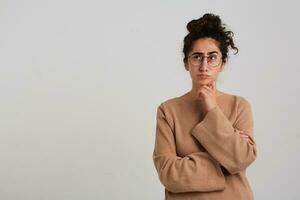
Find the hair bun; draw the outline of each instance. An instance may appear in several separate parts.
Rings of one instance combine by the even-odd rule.
[[[208,13],[206,14],[205,14],[201,17],[198,19],[193,20],[188,23],[187,26],[187,30],[190,32],[198,31],[202,31],[207,29],[210,30],[214,30],[219,31],[217,30],[223,29],[221,24],[221,20],[219,16],[218,15],[210,14],[212,13]]]

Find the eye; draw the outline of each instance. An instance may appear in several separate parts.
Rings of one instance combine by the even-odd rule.
[[[215,54],[209,56],[209,60],[213,61],[217,60],[218,56]]]
[[[203,56],[199,55],[195,54],[197,55],[193,55],[192,58],[195,60],[202,60]]]

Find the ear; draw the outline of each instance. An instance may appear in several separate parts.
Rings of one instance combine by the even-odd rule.
[[[223,71],[225,65],[224,61],[220,67],[220,72]]]
[[[185,61],[184,60],[184,64],[186,71],[189,71],[189,67],[187,62]]]

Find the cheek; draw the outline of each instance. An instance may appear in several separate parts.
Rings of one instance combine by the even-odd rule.
[[[196,74],[198,74],[197,70],[193,69],[190,69],[190,73],[192,77],[196,77]]]
[[[217,78],[220,72],[220,70],[217,70],[213,72],[212,75],[215,79]]]

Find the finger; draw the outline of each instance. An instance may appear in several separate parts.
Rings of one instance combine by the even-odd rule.
[[[207,84],[211,90],[214,90],[214,81],[211,82]]]
[[[211,88],[209,86],[205,85],[204,87],[203,85],[203,89],[204,89],[210,93],[212,93],[213,92]]]
[[[213,82],[209,82],[211,83],[208,83],[206,87],[207,89],[208,91],[209,89],[209,93],[212,95],[215,95],[216,93],[215,89],[214,88]]]
[[[247,132],[243,130],[236,130],[240,133],[238,134],[246,134]]]
[[[211,92],[210,89],[207,88],[207,86],[205,87],[203,87],[202,90],[203,95],[208,96],[206,97],[211,96]]]
[[[203,87],[198,91],[203,94],[206,94],[210,91],[205,87]]]
[[[239,132],[245,134],[249,135],[249,131],[240,130]]]
[[[207,83],[209,84],[205,85],[211,89],[213,89],[212,86],[213,88],[212,83]]]
[[[244,138],[250,138],[248,137],[250,136],[246,135],[241,134],[240,136]]]
[[[202,89],[206,89],[210,90],[210,88],[206,85],[202,85],[199,89],[199,91],[204,90]]]
[[[241,137],[245,138],[249,138],[249,135],[244,134],[240,134]]]
[[[207,89],[203,88],[202,87],[199,91],[198,96],[205,98],[205,97],[209,95],[209,91],[208,93]]]
[[[246,135],[240,134],[241,137],[248,138],[248,136]]]
[[[202,86],[199,90],[198,88],[197,95],[198,97],[199,95],[199,97],[204,95],[203,92],[203,88]]]
[[[212,88],[207,86],[206,88],[207,90],[211,96],[215,96],[215,92]]]

